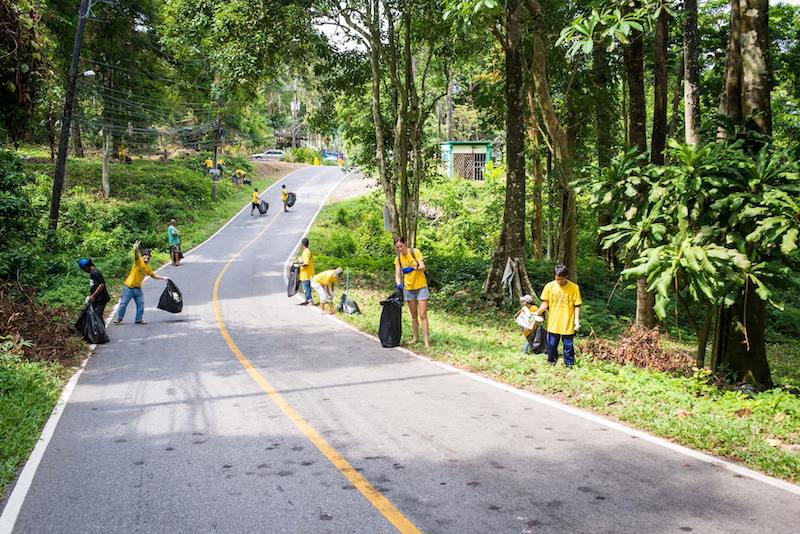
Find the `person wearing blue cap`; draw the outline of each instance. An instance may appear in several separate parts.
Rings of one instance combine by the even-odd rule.
[[[82,258],[77,262],[80,268],[89,274],[89,294],[85,301],[91,303],[98,316],[102,319],[106,305],[110,301],[110,297],[103,275],[95,266],[92,259],[88,258]]]

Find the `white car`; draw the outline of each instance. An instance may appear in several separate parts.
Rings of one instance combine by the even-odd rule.
[[[280,160],[284,158],[285,154],[283,150],[279,149],[271,149],[262,153],[252,154],[251,159],[259,161],[264,160]]]

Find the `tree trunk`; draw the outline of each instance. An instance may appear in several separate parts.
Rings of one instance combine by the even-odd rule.
[[[671,139],[676,135],[679,122],[680,112],[679,114],[683,85],[684,63],[682,54],[678,67],[676,77],[675,88],[671,108],[671,115],[668,130],[668,138]]]
[[[372,17],[369,28],[370,34],[370,44],[369,51],[371,74],[372,112],[376,141],[376,163],[380,181],[384,191],[386,207],[395,238],[399,236],[399,215],[396,200],[396,192],[393,178],[387,175],[387,171],[385,158],[386,154],[383,126],[383,120],[381,112],[381,48],[380,4],[379,0],[371,0]]]
[[[530,70],[533,78],[537,99],[544,123],[552,143],[559,169],[558,175],[560,187],[568,196],[562,207],[570,211],[561,216],[559,247],[558,256],[568,269],[570,279],[577,283],[577,209],[574,199],[574,194],[570,185],[573,177],[574,148],[570,143],[568,133],[556,113],[550,93],[546,71],[545,50],[545,43],[537,33],[534,37],[532,62]],[[572,197],[571,203],[568,197]]]
[[[534,259],[541,260],[544,255],[544,237],[542,219],[543,215],[542,198],[542,192],[544,181],[540,155],[540,147],[539,142],[540,128],[536,114],[536,109],[534,93],[531,84],[526,84],[528,103],[530,114],[530,122],[528,126],[528,134],[531,145],[532,171],[534,179],[533,196],[533,212],[531,224],[531,245]]]
[[[668,78],[667,69],[668,23],[668,12],[663,8],[656,23],[655,34],[654,67],[654,93],[653,120],[651,142],[651,163],[658,165],[664,165],[664,151],[666,147],[667,123]]]
[[[56,153],[55,130],[55,124],[54,117],[52,112],[48,112],[46,116],[46,123],[48,140],[50,151],[50,161],[52,164],[55,160]]]
[[[112,134],[108,131],[104,131],[104,146],[102,164],[102,173],[101,177],[103,194],[104,198],[110,198],[109,162],[112,150]]]
[[[547,194],[547,204],[548,208],[547,219],[547,259],[551,261],[557,256],[556,248],[556,244],[554,228],[555,204],[555,190],[557,183],[553,174],[552,153],[548,147],[547,154],[547,181],[548,185]]]
[[[696,144],[700,142],[700,103],[698,33],[698,8],[697,0],[685,0],[685,5],[686,18],[684,26],[684,40],[683,44],[684,66],[684,103],[685,125],[685,140],[687,144]]]
[[[703,368],[705,365],[706,353],[708,341],[715,313],[715,307],[709,307],[707,311],[703,324],[698,334],[698,340],[697,353],[695,365],[699,368]]]
[[[730,0],[729,4],[730,10],[730,23],[723,91],[720,104],[720,113],[729,117],[734,125],[740,125],[743,119],[741,98],[742,94],[742,68],[741,45],[741,13],[739,0]],[[728,132],[721,127],[718,131],[718,138],[723,139],[727,137]]]
[[[74,150],[76,157],[84,157],[85,154],[82,142],[80,125],[78,119],[79,113],[76,113],[76,117],[72,124],[72,137]]]
[[[724,370],[733,372],[737,380],[750,383],[759,388],[768,388],[772,386],[770,371],[766,353],[765,330],[766,304],[757,294],[754,287],[751,283],[742,292],[734,305],[729,308],[722,308],[719,313],[715,338],[713,360],[716,371]]]
[[[629,44],[624,47],[623,57],[629,89],[629,140],[630,146],[635,148],[641,153],[647,153],[646,110],[646,101],[644,83],[643,38],[642,32],[632,30]],[[632,5],[636,8],[640,7],[639,0],[635,0]]]
[[[631,34],[629,44],[624,48],[623,57],[629,90],[629,117],[630,121],[629,134],[629,143],[640,153],[647,153],[646,112],[646,105],[644,83],[643,38],[642,33],[634,30]],[[646,279],[640,278],[637,282],[636,324],[648,328],[653,328],[656,324],[656,318],[654,310],[655,297],[653,293],[648,291]],[[640,4],[637,0],[632,7],[637,9]]]
[[[446,103],[446,140],[450,141],[453,140],[453,116],[452,79],[452,69],[448,65],[447,74]]]
[[[523,99],[523,70],[521,50],[522,44],[522,7],[519,0],[508,0],[506,10],[505,78],[506,118],[506,148],[507,170],[505,204],[500,242],[494,255],[486,286],[486,294],[495,299],[502,295],[502,272],[509,257],[517,266],[516,285],[527,292],[531,287],[526,273],[524,260],[525,196],[526,175],[525,170],[525,133]]]
[[[745,117],[752,116],[761,133],[771,136],[772,130],[771,101],[769,82],[770,75],[769,66],[768,11],[768,0],[742,0],[741,4],[744,9],[741,13],[741,53],[742,75],[742,112]]]
[[[607,52],[602,42],[593,48],[593,66],[594,112],[596,139],[596,153],[598,168],[605,168],[610,164],[612,155],[614,123],[615,123],[615,102],[610,90],[611,84]],[[595,254],[603,257],[609,266],[613,263],[614,249],[603,249],[602,242],[604,234],[598,232],[595,242]],[[606,209],[601,207],[598,212],[598,226],[602,227],[611,223],[611,216]]]

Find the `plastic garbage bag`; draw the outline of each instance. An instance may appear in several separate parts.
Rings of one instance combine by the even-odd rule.
[[[83,337],[87,342],[95,344],[103,344],[109,342],[109,338],[107,334],[103,320],[99,317],[91,303],[87,303],[81,313],[75,324],[75,328]]]
[[[337,311],[350,315],[355,314],[360,314],[360,310],[356,302],[349,298],[349,269],[346,274],[346,281],[345,292],[341,296],[340,301],[337,307]]]
[[[295,204],[296,200],[296,194],[292,192],[289,192],[287,196],[287,202],[286,200],[287,207],[291,207]]]
[[[262,200],[261,201],[258,207],[258,210],[261,215],[263,215],[267,213],[269,205],[266,201]]]
[[[293,297],[297,292],[300,284],[299,275],[300,268],[298,264],[293,264],[290,268],[288,279],[287,290],[287,297]]]
[[[538,324],[538,326],[527,338],[530,352],[537,354],[542,354],[546,352],[547,348],[547,331],[543,325]]]
[[[382,346],[388,348],[400,346],[402,331],[402,321],[403,293],[401,289],[397,289],[393,294],[386,299],[379,302],[383,307],[380,320],[378,335]]]
[[[177,286],[170,280],[168,280],[165,288],[161,295],[157,308],[172,313],[179,313],[182,311],[183,303],[182,294]]]

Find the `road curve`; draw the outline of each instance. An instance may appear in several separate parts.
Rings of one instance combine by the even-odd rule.
[[[14,533],[207,532],[427,532],[792,532],[800,517],[800,495],[572,413],[395,350],[382,349],[377,343],[285,297],[284,265],[323,202],[342,177],[339,168],[309,166],[282,181],[299,196],[291,213],[281,213],[278,187],[265,194],[272,208],[266,217],[250,216],[246,209],[212,239],[188,255],[183,266],[163,269],[184,292],[184,313],[174,316],[153,309],[163,284],[150,280],[145,284],[148,326],[125,324],[109,328],[112,342],[97,349],[67,404],[22,505]]]

